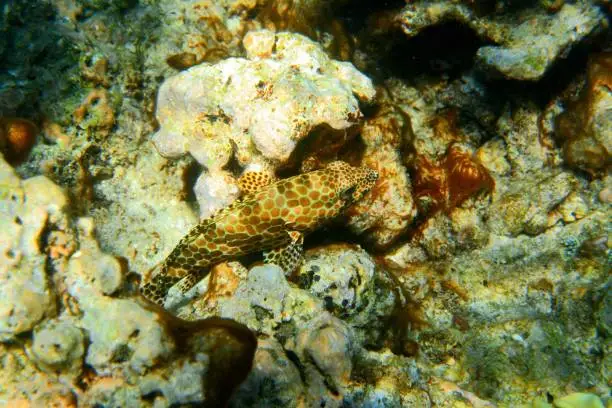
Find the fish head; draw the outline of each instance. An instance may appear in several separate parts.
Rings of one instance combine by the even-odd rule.
[[[350,205],[362,199],[364,195],[368,193],[373,188],[377,181],[379,176],[376,171],[364,166],[353,166],[343,161],[335,161],[328,164],[325,169],[334,175],[331,179],[335,190],[339,198],[345,200],[346,205]]]

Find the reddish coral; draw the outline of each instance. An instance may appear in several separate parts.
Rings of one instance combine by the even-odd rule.
[[[447,208],[451,209],[463,203],[466,199],[483,190],[491,192],[494,188],[494,181],[485,168],[468,154],[461,152],[458,148],[451,147],[448,152],[445,159],[445,168],[447,177],[448,191],[448,199]]]
[[[455,146],[451,146],[444,157],[436,165],[423,156],[417,156],[412,167],[413,193],[419,210],[422,214],[431,215],[440,210],[444,210],[448,212],[462,203],[468,198],[482,191],[492,191],[494,187],[494,181],[485,168],[471,155],[462,151]]]
[[[555,132],[558,140],[562,143],[564,156],[569,165],[594,174],[605,171],[612,163],[610,152],[612,145],[609,136],[609,118],[608,114],[611,101],[610,92],[612,88],[612,53],[602,53],[591,58],[588,65],[586,83],[577,100],[569,102],[565,111],[557,117]]]
[[[436,212],[440,209],[445,207],[448,193],[447,188],[446,175],[444,167],[436,165],[423,156],[418,156],[415,161],[412,173],[413,189],[413,194],[420,213],[425,213]]]
[[[95,131],[101,136],[107,136],[115,124],[115,114],[111,102],[109,92],[104,89],[93,89],[86,97],[83,102],[74,112],[73,116],[75,123],[84,129],[91,129]]]
[[[38,128],[35,124],[28,120],[19,118],[0,118],[0,149],[4,155],[5,159],[10,163],[14,165],[23,162],[27,157],[36,141],[37,136],[39,132]]]

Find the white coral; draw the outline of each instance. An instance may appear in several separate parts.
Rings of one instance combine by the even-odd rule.
[[[274,33],[263,30],[246,34],[244,42],[248,58],[230,58],[215,64],[204,64],[193,67],[165,81],[159,91],[156,115],[162,128],[152,138],[159,153],[167,157],[177,157],[188,152],[210,172],[219,171],[234,156],[240,165],[260,164],[269,168],[287,160],[300,140],[306,137],[313,128],[324,124],[334,129],[343,130],[355,125],[361,117],[357,99],[370,100],[376,93],[370,80],[350,64],[330,59],[320,45],[301,35],[290,33]],[[205,208],[212,205],[202,199],[199,204]]]

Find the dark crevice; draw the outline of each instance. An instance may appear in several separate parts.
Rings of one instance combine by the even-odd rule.
[[[164,397],[164,394],[159,390],[153,390],[141,396],[142,400],[149,403],[153,403],[158,397]]]
[[[458,22],[452,21],[429,27],[413,38],[407,38],[404,33],[398,30],[387,40],[392,44],[389,50],[380,61],[382,73],[386,78],[390,76],[408,80],[422,75],[433,76],[447,75],[451,79],[459,77],[461,73],[472,68],[477,50],[488,43],[479,38],[473,30]]]
[[[612,35],[609,31],[594,38],[575,45],[565,58],[558,58],[540,80],[536,82],[512,80],[502,78],[488,81],[486,85],[492,94],[503,95],[507,98],[530,99],[543,108],[548,104],[553,96],[561,94],[570,84],[583,75],[586,69],[589,56],[606,50],[612,40]],[[483,81],[487,80],[482,76]]]
[[[306,384],[306,378],[305,374],[304,367],[296,353],[292,350],[284,349],[285,354],[288,360],[292,362],[296,367],[299,373],[302,383]]]
[[[184,200],[195,210],[197,209],[197,199],[194,188],[198,178],[203,172],[203,168],[193,159],[192,161],[186,168],[182,175]]]
[[[405,0],[386,0],[382,1],[356,0],[348,3],[334,10],[334,14],[344,25],[348,32],[357,33],[367,28],[368,22],[375,15],[388,12],[398,11],[407,4]]]
[[[315,361],[314,357],[309,354],[306,355],[308,361],[316,370],[320,374],[323,379],[323,383],[330,393],[334,396],[339,396],[339,390],[330,375],[325,372],[323,368],[319,366],[319,364]]]
[[[316,247],[340,243],[348,245],[358,245],[367,246],[363,238],[349,230],[347,227],[343,226],[341,220],[336,220],[338,221],[321,228],[320,228],[305,236],[304,245],[305,250]],[[372,248],[368,248],[369,251]]]

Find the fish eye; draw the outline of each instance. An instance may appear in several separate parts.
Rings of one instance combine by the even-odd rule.
[[[345,200],[350,200],[352,196],[356,189],[356,185],[352,185],[343,191],[342,198]]]

